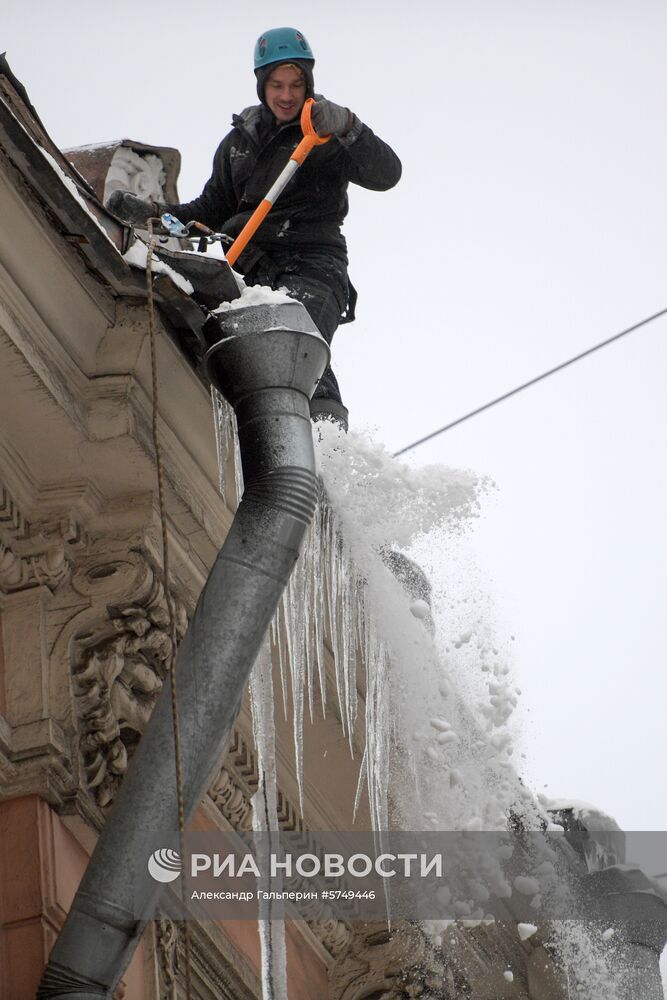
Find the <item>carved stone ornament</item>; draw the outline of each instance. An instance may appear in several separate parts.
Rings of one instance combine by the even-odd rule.
[[[209,794],[215,804],[234,829],[246,832],[252,831],[252,805],[247,795],[228,767],[223,766],[209,789]]]
[[[81,533],[77,524],[70,518],[56,518],[52,524],[32,524],[23,515],[5,487],[0,484],[0,590],[6,593],[43,585],[54,591],[71,572],[70,549],[81,542]]]
[[[448,955],[434,949],[418,927],[406,924],[390,932],[385,924],[364,924],[356,928],[353,940],[346,954],[335,964],[330,973],[331,1000],[413,1000],[464,1000],[472,995],[471,987],[464,973]]]
[[[252,831],[252,812],[251,797],[258,789],[259,777],[258,765],[253,749],[238,729],[234,729],[225,764],[209,788],[209,794],[222,813],[236,830]],[[295,832],[304,830],[304,824],[297,809],[278,788],[277,809],[280,830]]]
[[[168,613],[164,605],[161,585],[155,584],[146,604],[133,604],[109,609],[109,618],[97,632],[87,634],[77,645],[73,670],[74,692],[80,725],[80,743],[87,784],[99,806],[106,807],[111,803],[128,766],[128,762],[147,724],[175,652],[170,634]],[[181,606],[177,611],[177,638],[182,639],[187,626],[185,611]]]
[[[172,1000],[177,981],[179,965],[178,934],[178,927],[172,920],[166,918],[155,921],[154,926],[159,975],[159,1000]]]
[[[194,1000],[258,1000],[261,994],[261,986],[255,974],[230,939],[212,922],[193,922],[189,922],[189,945],[191,982],[192,990],[188,997]],[[150,994],[158,1000],[180,1000],[185,997],[186,985],[186,958],[183,925],[165,916],[153,922],[153,952],[157,977],[157,991]]]

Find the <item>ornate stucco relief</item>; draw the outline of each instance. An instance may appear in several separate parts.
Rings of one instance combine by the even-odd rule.
[[[471,985],[462,967],[449,955],[442,951],[435,951],[418,926],[403,925],[391,932],[386,925],[374,923],[357,926],[348,949],[330,971],[330,1000],[406,1000],[417,997],[421,1000],[462,1000],[473,995]]]
[[[107,618],[79,637],[74,644],[72,673],[73,691],[79,723],[80,743],[87,784],[98,805],[104,808],[110,804],[128,767],[129,759],[146,726],[169,669],[174,651],[162,585],[147,566],[152,579],[146,599],[108,607]],[[92,571],[101,580],[105,572],[110,577],[135,569],[111,562],[87,573],[88,582]],[[177,604],[177,638],[183,638],[187,624],[185,609]]]
[[[82,542],[82,530],[73,518],[60,518],[51,523],[31,524],[25,517],[12,497],[7,487],[0,483],[0,590],[6,593],[42,585],[53,591],[70,574],[72,561],[71,549]]]

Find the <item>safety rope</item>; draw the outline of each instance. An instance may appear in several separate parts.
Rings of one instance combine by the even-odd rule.
[[[170,589],[169,550],[165,498],[163,464],[158,429],[159,396],[158,391],[155,316],[152,279],[152,259],[156,241],[153,236],[153,219],[147,221],[148,235],[146,266],[146,279],[152,387],[152,436],[156,465],[159,509],[162,538],[163,570],[163,584],[168,613],[170,635],[172,646],[169,670],[174,741],[180,856],[185,866],[185,820],[181,746],[177,699],[177,687],[175,666],[177,642],[176,618],[173,598]],[[183,934],[185,955],[185,980],[186,1000],[192,1000],[190,934],[188,922],[185,918],[179,922]],[[187,908],[185,867],[183,867],[181,890],[184,915]]]

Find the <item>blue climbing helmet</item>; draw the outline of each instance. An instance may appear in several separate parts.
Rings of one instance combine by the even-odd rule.
[[[296,29],[288,27],[282,27],[269,30],[261,35],[256,42],[254,54],[254,67],[256,71],[272,64],[304,60],[314,63],[314,55],[304,35]]]
[[[302,70],[306,83],[306,98],[314,96],[313,68],[315,60],[311,49],[303,34],[294,28],[284,27],[269,30],[260,36],[256,43],[254,56],[255,74],[257,81],[257,93],[261,102],[266,105],[264,90],[266,82],[275,66],[285,63],[294,64]]]

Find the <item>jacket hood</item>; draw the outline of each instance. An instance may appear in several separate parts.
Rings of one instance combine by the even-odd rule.
[[[254,71],[257,79],[257,93],[260,101],[266,106],[264,92],[266,81],[271,72],[281,65],[288,64],[293,64],[299,67],[303,71],[306,82],[306,98],[313,97],[314,90],[313,61],[295,58],[293,59],[285,60],[285,63],[274,63],[259,68]]]

